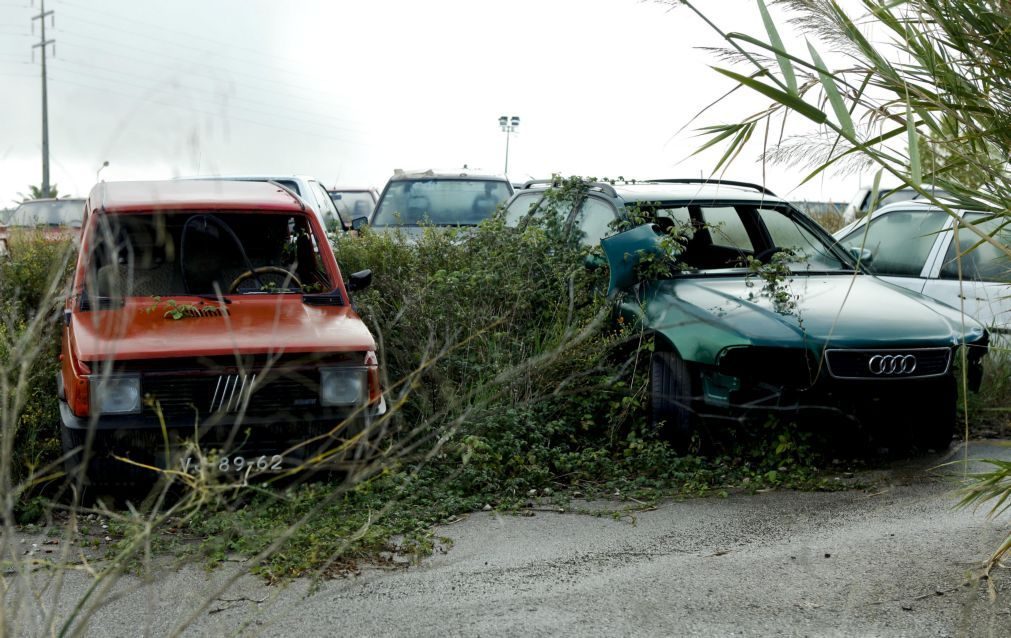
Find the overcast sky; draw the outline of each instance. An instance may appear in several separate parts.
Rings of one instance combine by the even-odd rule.
[[[329,184],[381,187],[395,168],[472,167],[503,171],[505,136],[498,128],[499,115],[520,115],[521,125],[510,146],[510,176],[515,180],[560,173],[614,177],[693,177],[711,171],[715,156],[689,157],[699,143],[694,127],[738,119],[762,100],[736,100],[737,109],[712,109],[685,133],[677,131],[731,85],[708,68],[713,56],[697,47],[720,44],[711,32],[689,11],[637,0],[430,0],[426,3],[406,0],[47,0],[46,8],[55,10],[55,28],[46,27],[57,51],[49,60],[51,175],[61,194],[86,195],[103,161],[110,161],[102,179],[140,179],[202,174],[309,174]],[[5,88],[0,107],[0,206],[41,181],[40,66],[30,23],[40,0],[0,0],[0,80]],[[797,171],[769,169],[766,182],[776,192],[796,198],[848,200],[862,178],[824,179],[796,189]],[[722,27],[761,35],[764,31],[754,0],[701,0],[701,4]],[[740,159],[726,178],[762,181],[755,150]]]

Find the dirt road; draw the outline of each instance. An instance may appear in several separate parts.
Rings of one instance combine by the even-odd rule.
[[[191,635],[474,635],[575,636],[598,635],[750,635],[1011,636],[1011,578],[1004,572],[994,574],[997,602],[989,602],[985,582],[965,585],[967,575],[1011,528],[1011,519],[987,520],[983,513],[954,509],[952,468],[932,470],[944,457],[931,456],[856,477],[874,488],[830,493],[773,492],[671,502],[628,519],[542,511],[531,517],[478,513],[437,532],[453,540],[451,548],[407,569],[366,569],[361,576],[324,582],[314,589],[306,582],[271,588],[252,576],[242,576],[224,592],[215,591],[241,564],[209,574],[197,566],[155,574],[147,584],[132,576],[122,578],[105,596],[113,599],[91,614],[86,633],[105,636],[163,635],[177,629]],[[16,625],[28,634],[43,633],[54,600],[57,617],[64,617],[90,582],[86,574],[69,573],[60,591],[39,591],[39,603],[22,605]],[[1011,449],[983,442],[970,445],[970,456],[1011,458]],[[14,588],[8,577],[8,611]]]

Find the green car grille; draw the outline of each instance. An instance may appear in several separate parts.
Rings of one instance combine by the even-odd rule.
[[[839,349],[826,351],[828,368],[832,377],[839,379],[853,379],[878,380],[923,378],[941,376],[949,371],[953,349],[945,347],[935,348],[886,350],[864,349]]]

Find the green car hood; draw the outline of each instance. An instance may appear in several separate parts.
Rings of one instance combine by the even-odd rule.
[[[627,296],[621,303],[621,312],[665,336],[686,360],[713,364],[719,351],[728,346],[806,347],[817,352],[826,347],[860,348],[953,346],[963,342],[974,343],[984,339],[986,334],[982,325],[968,317],[963,324],[960,312],[939,302],[868,275],[837,274],[823,275],[796,275],[786,282],[786,291],[796,296],[796,307],[787,312],[777,311],[769,298],[762,293],[762,279],[742,273],[738,276],[699,275],[645,283],[639,288],[639,300]]]

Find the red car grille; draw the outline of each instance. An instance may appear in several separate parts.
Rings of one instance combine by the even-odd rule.
[[[142,388],[145,398],[145,414],[156,415],[159,408],[166,418],[205,417],[220,413],[261,417],[289,417],[293,415],[315,414],[320,412],[318,371],[268,378],[255,373],[194,376],[160,376],[142,379]]]

